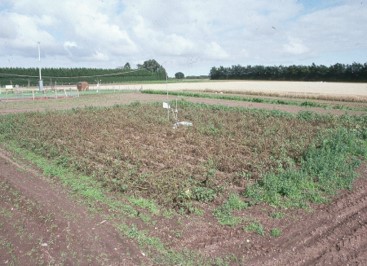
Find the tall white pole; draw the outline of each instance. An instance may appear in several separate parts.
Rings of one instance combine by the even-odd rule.
[[[41,73],[40,60],[41,62],[40,51],[40,42],[38,42],[38,48],[39,62],[39,80],[42,80]]]
[[[39,63],[39,90],[42,91],[43,91],[43,84],[41,70],[41,57],[40,46],[40,42],[38,42],[38,47]]]
[[[167,98],[167,104],[169,104],[168,93],[168,86],[167,82],[168,78],[168,74],[166,72],[166,84]],[[170,106],[167,110],[168,121],[169,121],[170,111]]]

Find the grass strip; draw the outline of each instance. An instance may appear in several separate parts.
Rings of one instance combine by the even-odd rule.
[[[218,99],[225,100],[239,101],[250,102],[271,104],[286,105],[298,106],[305,107],[315,107],[327,109],[351,110],[360,111],[367,111],[367,108],[358,107],[358,108],[346,106],[338,104],[339,105],[333,105],[322,103],[315,102],[311,101],[295,101],[279,99],[260,98],[254,97],[244,97],[236,95],[216,94],[196,92],[176,91],[170,91],[169,94],[175,96],[182,96],[200,98]],[[142,90],[141,93],[152,94],[156,94],[163,95],[167,94],[167,91],[157,90]]]

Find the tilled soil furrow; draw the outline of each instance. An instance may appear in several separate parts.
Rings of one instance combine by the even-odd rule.
[[[323,250],[323,252],[317,257],[311,260],[307,261],[307,265],[313,265],[317,264],[324,265],[328,263],[339,263],[337,264],[345,263],[353,259],[357,258],[357,253],[361,246],[365,243],[367,243],[367,221],[366,208],[364,208],[364,215],[362,218],[359,214],[351,216],[349,221],[345,223],[341,223],[336,229],[332,231],[332,237],[325,237],[327,241],[323,241],[324,247],[316,245],[316,247],[313,244],[312,248],[320,248],[319,250]],[[338,239],[339,237],[339,241],[334,241],[334,239]]]
[[[332,207],[328,209],[328,212],[332,214],[339,213],[339,217],[350,215],[348,214],[352,213],[361,206],[365,206],[367,202],[367,185],[365,185],[354,189],[352,194],[348,194],[348,196],[341,198],[343,199],[338,199],[338,200]]]
[[[302,228],[302,230],[298,230],[288,236],[289,241],[283,242],[283,247],[293,247],[297,245],[299,236],[303,236],[302,245],[307,245],[307,243],[312,242],[316,234],[317,235],[323,235],[329,230],[333,227],[338,226],[339,223],[343,223],[343,219],[349,219],[349,216],[352,216],[358,212],[362,208],[366,206],[367,198],[367,186],[363,186],[356,193],[350,194],[346,197],[336,203],[329,210],[328,208],[329,206],[325,208],[326,213],[324,215],[320,215],[308,222],[307,226]],[[288,232],[292,232],[292,229],[288,230]],[[294,225],[289,226],[294,228]]]
[[[308,264],[317,265],[344,265],[351,261],[358,261],[363,252],[366,247],[367,243],[367,231],[365,226],[360,230],[363,230],[363,234],[356,236],[348,236],[347,239],[343,240],[332,247],[325,253],[321,256]]]
[[[276,265],[286,264],[299,265],[314,265],[327,251],[331,247],[335,246],[343,237],[352,235],[359,227],[367,221],[367,205],[365,207],[341,220],[339,219],[327,219],[323,220],[322,229],[313,231],[312,236],[307,237],[307,239],[300,237],[296,238],[300,241],[290,248],[292,251],[288,259],[287,256],[276,256],[280,257]]]
[[[290,224],[287,228],[283,230],[284,235],[276,241],[272,242],[265,253],[259,255],[252,254],[246,262],[250,264],[254,263],[266,265],[344,265],[352,261],[360,263],[366,255],[367,241],[367,180],[359,179],[355,186],[355,190],[345,192],[332,204],[326,205],[312,213],[307,219]],[[363,175],[366,175],[366,170],[363,166]]]

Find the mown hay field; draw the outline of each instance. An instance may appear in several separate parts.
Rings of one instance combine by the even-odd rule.
[[[321,95],[335,97],[360,97],[365,99],[367,96],[367,83],[318,82],[303,82],[281,81],[211,81],[209,82],[189,82],[161,84],[142,84],[141,87],[145,90],[161,90],[165,88],[169,90],[197,90],[201,91],[205,90],[243,92],[276,93],[280,95],[286,95],[290,96],[295,95],[304,96],[311,95],[316,97]]]

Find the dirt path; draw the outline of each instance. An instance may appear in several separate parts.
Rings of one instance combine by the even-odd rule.
[[[86,97],[63,99],[53,99],[33,101],[29,100],[30,101],[5,102],[0,105],[0,114],[1,114],[36,111],[59,110],[65,110],[75,108],[89,106],[112,106],[116,104],[128,104],[137,101],[142,103],[153,102],[162,102],[167,100],[166,96],[164,95],[145,94],[137,92],[131,93],[120,93],[100,95],[95,95]],[[340,115],[347,113],[353,115],[361,115],[366,114],[366,112],[360,111],[351,111],[332,109],[328,109],[312,107],[306,107],[289,105],[273,104],[227,100],[189,97],[175,96],[169,96],[168,100],[183,99],[196,103],[223,105],[234,107],[241,107],[255,109],[275,110],[293,113],[297,113],[301,111],[311,111],[326,114],[326,113]]]
[[[137,246],[128,240],[122,238],[109,222],[96,215],[91,215],[86,208],[77,203],[61,188],[47,181],[34,171],[15,161],[4,150],[0,150],[0,239],[0,264],[31,265],[45,264],[50,265],[60,264],[67,265],[138,265],[144,263],[144,258]]]

